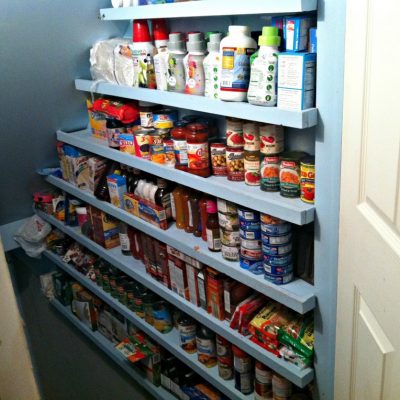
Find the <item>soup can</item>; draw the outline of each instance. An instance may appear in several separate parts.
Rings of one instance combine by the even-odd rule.
[[[227,172],[228,180],[235,181],[244,181],[244,152],[243,147],[226,147],[226,160]]]
[[[264,264],[266,264],[270,266],[285,266],[291,263],[292,263],[292,253],[288,253],[288,254],[280,256],[276,256],[268,255],[264,254]]]
[[[247,121],[243,123],[243,126],[244,149],[246,151],[259,151],[260,149],[259,125],[257,122],[253,122]]]
[[[285,255],[291,252],[292,250],[292,244],[291,242],[285,245],[272,245],[262,244],[262,250],[264,255],[268,255],[277,256]]]
[[[251,231],[247,230],[239,229],[239,234],[241,238],[249,240],[261,240],[261,231],[259,230]]]
[[[290,273],[286,275],[277,275],[265,273],[264,276],[265,279],[277,285],[281,285],[286,284],[292,281],[294,276],[293,277],[293,273]]]
[[[212,143],[210,146],[211,162],[213,175],[218,176],[225,176],[227,175],[226,154],[226,145],[222,143]]]
[[[315,158],[311,156],[302,159],[300,165],[300,197],[303,202],[309,203],[313,204],[315,197]]]
[[[260,155],[259,151],[244,151],[244,165],[245,183],[250,186],[260,186]]]
[[[279,171],[280,173],[280,160],[279,156],[273,156],[261,155],[260,166],[260,186],[261,190],[269,192],[276,192],[280,190]]]
[[[152,129],[141,129],[136,132],[134,137],[135,151],[136,156],[142,158],[146,159],[150,159],[150,152],[149,135],[155,131]]]
[[[280,170],[280,194],[284,197],[295,198],[300,196],[300,160],[307,155],[303,152],[293,151],[291,152],[287,152],[281,155]]]
[[[262,154],[269,155],[275,155],[280,153],[284,151],[284,131],[282,126],[268,124],[264,124],[259,127],[260,143],[260,150]]]
[[[243,121],[239,119],[230,117],[226,117],[226,142],[228,147],[240,147],[240,148],[244,146],[243,129]]]
[[[165,164],[166,159],[164,149],[163,139],[162,138],[157,131],[152,133],[151,134],[149,138],[150,152],[150,158],[153,162],[161,164]]]
[[[263,244],[272,245],[282,245],[286,244],[290,242],[292,238],[292,233],[290,232],[282,235],[274,235],[262,234],[262,242]]]
[[[229,261],[238,261],[239,259],[239,247],[235,246],[231,246],[221,245],[221,250],[223,258]]]

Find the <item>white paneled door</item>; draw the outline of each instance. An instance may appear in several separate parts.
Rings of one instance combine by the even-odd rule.
[[[400,13],[400,2],[396,0],[348,0],[346,30],[343,144],[342,161],[337,326],[335,373],[335,400],[400,400],[400,394],[400,69],[399,21]]]

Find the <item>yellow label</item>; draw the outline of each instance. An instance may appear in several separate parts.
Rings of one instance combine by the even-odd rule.
[[[222,68],[225,69],[230,69],[230,70],[234,68],[234,56],[223,56],[222,59]]]

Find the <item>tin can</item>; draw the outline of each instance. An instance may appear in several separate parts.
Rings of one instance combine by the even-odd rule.
[[[240,148],[244,146],[243,129],[243,121],[239,119],[230,117],[226,117],[226,142],[228,147],[240,147]]]
[[[264,124],[259,127],[260,143],[260,150],[262,154],[269,155],[275,155],[281,153],[284,149],[284,131],[282,126],[272,125],[268,124]]]
[[[262,251],[264,255],[268,255],[277,256],[286,255],[292,251],[292,243],[287,243],[289,244],[279,246],[275,245],[270,245],[262,244]]]
[[[217,198],[217,207],[219,212],[232,214],[236,214],[238,213],[238,209],[236,205],[236,204],[230,202],[220,198]]]
[[[290,398],[292,394],[292,387],[293,387],[291,382],[277,374],[273,374],[272,381],[272,385],[273,393],[274,397],[281,398]]]
[[[247,221],[239,220],[239,228],[244,231],[260,231],[260,222]]]
[[[159,134],[157,131],[151,133],[149,137],[150,153],[150,158],[153,162],[161,164],[165,164],[166,159],[164,149],[163,139]]]
[[[288,254],[280,256],[278,256],[268,255],[264,254],[264,264],[266,264],[270,266],[285,266],[291,263],[292,263],[292,253],[288,253]]]
[[[226,160],[228,180],[235,181],[244,181],[244,152],[243,147],[226,147]]]
[[[260,275],[264,273],[263,264],[262,260],[249,260],[242,257],[240,259],[240,267],[249,271],[256,275]]]
[[[211,162],[213,175],[220,176],[226,176],[227,174],[226,161],[226,145],[222,143],[212,143],[210,146]]]
[[[134,139],[135,147],[135,152],[136,156],[142,158],[146,159],[150,159],[150,154],[149,135],[155,131],[153,130],[141,129],[135,133]]]
[[[293,280],[293,273],[290,273],[286,275],[276,275],[265,273],[264,276],[265,279],[277,285],[281,285],[289,283]]]
[[[239,226],[239,219],[237,214],[227,214],[220,212],[218,212],[218,219],[220,227],[226,230],[232,231],[237,230],[238,230]]]
[[[154,128],[166,129],[170,129],[174,126],[174,122],[178,121],[177,120],[177,112],[176,110],[168,109],[164,109],[157,111],[153,112],[153,124]]]
[[[315,197],[315,157],[310,156],[302,159],[300,165],[300,197],[303,202],[309,203],[313,204]]]
[[[260,214],[259,212],[248,209],[247,208],[239,207],[238,210],[239,220],[243,221],[258,222],[260,221]]]
[[[247,151],[259,151],[260,149],[259,125],[257,122],[252,122],[248,121],[243,123],[243,130],[244,146],[244,150]]]
[[[233,375],[234,371],[233,366],[233,361],[231,358],[227,357],[218,356],[217,359],[219,376],[223,379],[225,380],[229,380],[233,379]]]
[[[262,243],[268,245],[282,245],[287,244],[291,241],[292,237],[292,233],[291,232],[281,235],[274,235],[262,234]]]
[[[254,378],[252,370],[251,372],[241,373],[235,370],[234,374],[235,380],[235,388],[245,395],[252,393],[254,390]]]
[[[262,260],[263,258],[262,250],[260,249],[253,250],[251,249],[247,249],[243,247],[241,247],[240,250],[240,255],[241,257],[249,260],[254,261]]]
[[[175,160],[174,143],[172,139],[164,139],[163,142],[165,158],[165,165],[169,167],[174,168],[175,166]]]
[[[250,186],[260,186],[260,151],[244,151],[244,165],[245,183]]]
[[[249,240],[261,240],[261,231],[259,230],[251,231],[240,229],[239,230],[239,234],[241,238]]]
[[[220,228],[220,237],[222,245],[229,246],[236,246],[240,245],[240,237],[239,232],[235,230],[233,231],[227,230],[223,228]]]
[[[133,155],[135,155],[135,149],[134,134],[132,133],[123,133],[119,135],[119,147],[121,152],[127,153]]]
[[[264,400],[273,398],[272,387],[272,371],[263,364],[257,361],[255,369],[255,385],[254,389],[255,393],[255,400]]]
[[[239,259],[239,247],[237,246],[231,246],[221,245],[221,250],[223,258],[229,261],[238,261]]]
[[[250,250],[261,250],[262,245],[261,240],[251,240],[240,238],[240,246]]]
[[[155,329],[162,333],[166,333],[170,332],[173,328],[172,317],[170,312],[169,305],[165,300],[161,300],[154,303],[152,309],[153,307],[153,325]]]
[[[279,191],[280,187],[279,175],[280,169],[280,160],[279,156],[268,156],[261,154],[260,165],[260,186],[261,190],[271,192],[275,192]]]
[[[271,275],[280,275],[278,276],[284,275],[288,275],[292,273],[293,271],[293,264],[289,264],[285,266],[272,266],[268,264],[265,263],[263,264],[264,272]]]
[[[285,197],[294,198],[300,196],[300,160],[307,155],[303,152],[294,151],[290,152],[287,152],[281,155],[280,170],[280,192],[281,196]]]
[[[282,235],[291,232],[292,228],[291,224],[287,222],[282,222],[284,223],[273,224],[269,224],[261,223],[261,232],[265,234],[272,235]]]

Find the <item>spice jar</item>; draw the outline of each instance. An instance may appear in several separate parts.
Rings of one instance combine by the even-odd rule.
[[[260,186],[260,151],[248,151],[244,150],[244,165],[245,183],[250,186]]]
[[[173,142],[175,157],[175,168],[180,170],[187,171],[188,167],[187,142],[186,138],[188,131],[186,128],[187,123],[183,121],[177,121],[174,127],[171,132],[171,135]]]
[[[226,147],[226,158],[227,168],[228,180],[235,181],[244,181],[244,152],[243,147]]]
[[[193,123],[186,126],[188,130],[187,137],[188,163],[188,172],[197,175],[204,177],[209,177],[210,175],[209,153],[208,144],[208,130],[206,126],[202,124],[197,123]]]

